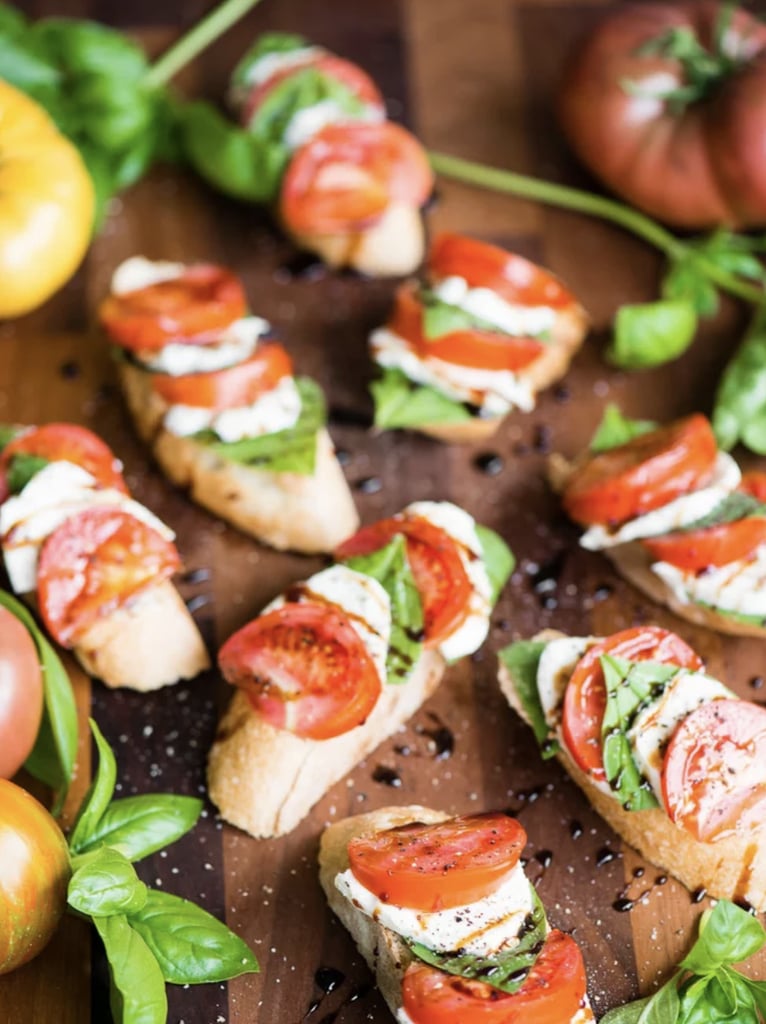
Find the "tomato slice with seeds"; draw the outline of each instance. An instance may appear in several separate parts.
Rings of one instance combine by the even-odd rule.
[[[350,868],[355,878],[383,902],[416,910],[431,912],[452,908],[477,901],[494,892],[505,882],[518,863],[527,839],[524,827],[513,818],[499,812],[458,817],[432,824],[416,822],[351,839],[348,846]]]
[[[625,444],[595,455],[572,473],[563,495],[563,504],[569,516],[578,523],[585,525],[599,524],[617,526],[635,517],[644,514],[708,483],[712,477],[717,453],[717,444],[708,420],[700,414],[695,414],[633,439]]]
[[[434,338],[427,338],[423,331],[423,319],[424,307],[418,296],[418,286],[410,283],[401,286],[396,292],[394,308],[389,323],[390,329],[408,342],[422,359],[430,357],[459,365],[483,369],[517,371],[535,360],[543,350],[543,344],[533,338],[512,336],[478,329],[456,331]]]
[[[472,585],[461,558],[457,542],[445,531],[422,518],[399,515],[362,528],[335,551],[336,559],[341,560],[372,553],[387,545],[396,534],[405,534],[407,545],[407,556],[423,605],[425,647],[437,647],[456,631],[467,617]]]
[[[140,593],[170,577],[180,566],[180,558],[174,544],[149,525],[128,512],[117,507],[101,506],[85,510],[69,517],[47,538],[41,550],[38,568],[38,598],[40,611],[49,631],[60,644],[70,647],[97,620],[115,610]]]
[[[743,474],[737,489],[754,497],[758,500],[766,504],[766,472],[760,471],[751,471]]]
[[[743,700],[722,699],[708,702],[696,709],[683,720],[674,732],[665,754],[662,773],[663,798],[670,818],[701,842],[714,842],[737,833],[742,834],[766,828],[766,709]]]
[[[418,961],[411,963],[406,972],[402,984],[403,1007],[414,1024],[569,1024],[584,1004],[586,993],[586,976],[581,952],[575,940],[561,931],[552,930],[547,937],[538,957],[520,988],[513,994],[503,992],[482,981],[475,981],[452,975]]]
[[[545,306],[562,309],[577,303],[574,295],[563,286],[554,275],[518,254],[511,253],[500,247],[454,233],[443,233],[432,242],[428,263],[429,277],[438,280],[453,276],[463,277],[472,288],[489,288],[511,304],[534,307]]]
[[[195,264],[187,267],[181,276],[149,285],[124,294],[112,294],[103,301],[99,310],[100,321],[115,343],[134,352],[156,352],[172,341],[202,344],[213,340],[234,321],[247,314],[247,300],[240,280],[226,268],[210,264]]]
[[[271,390],[284,378],[292,374],[292,361],[283,347],[277,344],[264,344],[258,346],[252,356],[239,364],[216,371],[177,376],[166,374],[151,374],[151,388],[170,405],[179,404],[217,410],[221,410],[250,405],[265,393]]]
[[[750,556],[761,544],[766,543],[766,517],[750,517],[704,529],[675,533],[660,537],[643,539],[643,543],[653,559],[670,563],[687,572],[700,572],[711,567],[719,567]]]
[[[363,723],[374,708],[381,691],[380,677],[366,646],[346,615],[333,605],[308,602],[290,602],[260,616],[234,634],[220,650],[218,660],[222,673],[228,682],[244,690],[257,713],[272,725],[311,739],[322,740],[343,734]]]
[[[566,748],[579,768],[596,781],[607,781],[603,765],[601,729],[606,705],[606,689],[600,658],[605,655],[632,661],[650,661],[675,665],[695,672],[703,667],[703,661],[678,635],[659,627],[647,626],[627,629],[594,643],[577,663],[566,687],[562,716],[562,731]]]
[[[378,123],[349,122],[328,125],[295,152],[283,180],[280,201],[281,216],[287,228],[297,234],[330,234],[362,231],[378,221],[390,203],[397,202],[419,207],[426,201],[433,187],[433,175],[425,151],[417,139],[399,125],[387,121]]]
[[[127,488],[122,475],[122,464],[103,441],[88,429],[74,424],[60,423],[50,423],[24,431],[11,440],[0,453],[0,502],[6,500],[9,495],[6,476],[8,468],[14,456],[21,454],[36,456],[51,461],[67,461],[79,466],[91,474],[102,487],[115,489],[127,494]]]

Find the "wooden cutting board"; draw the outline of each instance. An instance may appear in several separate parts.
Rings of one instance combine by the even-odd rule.
[[[170,1021],[188,1024],[280,1024],[385,1021],[391,1019],[347,933],[326,909],[314,867],[319,834],[325,822],[390,803],[422,802],[454,813],[511,807],[529,832],[529,867],[554,925],[573,932],[584,951],[592,999],[598,1014],[658,984],[686,949],[697,917],[706,906],[621,845],[555,763],[541,763],[530,734],[505,704],[495,682],[497,648],[549,625],[573,633],[607,633],[632,623],[655,622],[677,629],[742,697],[763,698],[752,682],[762,671],[762,643],[721,637],[680,622],[617,579],[604,557],[582,551],[543,479],[546,454],[553,449],[572,454],[587,442],[606,402],[616,401],[631,414],[663,420],[696,409],[709,410],[715,382],[744,324],[742,311],[728,305],[702,332],[690,353],[667,368],[629,376],[609,369],[600,358],[617,305],[654,297],[659,263],[647,248],[606,225],[443,182],[429,220],[432,229],[457,229],[507,246],[549,266],[580,296],[593,318],[593,331],[565,383],[545,395],[532,415],[511,415],[491,445],[457,448],[401,433],[371,434],[366,336],[386,315],[394,285],[309,268],[254,209],[226,201],[186,174],[164,168],[118,199],[76,279],[40,312],[0,328],[0,421],[79,421],[100,433],[124,461],[134,494],[176,529],[188,576],[181,589],[213,650],[285,585],[318,570],[321,560],[270,552],[195,507],[165,481],[134,437],[93,315],[115,265],[128,256],[226,262],[244,277],[253,309],[277,325],[301,372],[317,377],[329,395],[332,431],[365,523],[393,513],[415,498],[452,499],[502,534],[517,553],[518,567],[494,616],[490,640],[481,652],[451,669],[439,693],[407,726],[334,788],[295,832],[279,840],[257,841],[219,822],[210,806],[194,833],[140,866],[145,881],[200,901],[250,942],[262,965],[260,975],[190,990],[170,987]],[[411,125],[431,148],[589,187],[557,132],[551,101],[566,52],[609,3],[542,0],[266,0],[181,78],[180,88],[214,97],[222,95],[230,68],[252,36],[269,27],[301,32],[365,66],[381,85],[393,116]],[[152,695],[107,691],[70,664],[83,717],[90,708],[117,753],[121,794],[168,790],[203,795],[205,757],[227,689],[215,673]],[[70,920],[43,956],[0,982],[2,1024],[108,1022],[106,968],[86,925]],[[203,4],[45,1],[25,6],[36,13],[89,15],[133,31],[155,53],[202,13]],[[91,754],[83,741],[77,793],[87,785]],[[766,957],[752,967],[766,974]]]

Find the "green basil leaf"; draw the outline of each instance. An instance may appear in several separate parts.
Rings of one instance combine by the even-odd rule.
[[[67,901],[73,909],[87,916],[109,916],[115,914],[126,914],[138,911],[145,905],[147,897],[147,887],[138,877],[131,863],[119,851],[103,848],[83,858],[75,858],[73,873],[68,886]]]
[[[715,907],[701,917],[699,938],[687,956],[681,963],[683,968],[698,974],[714,971],[719,967],[745,960],[760,950],[766,942],[766,931],[759,920],[728,900],[720,900]]]
[[[616,404],[611,403],[606,406],[600,423],[589,445],[591,451],[596,452],[606,451],[624,444],[636,437],[652,431],[658,426],[657,422],[646,420],[633,420],[624,416]]]
[[[96,74],[116,83],[128,81],[139,82],[148,69],[147,58],[142,48],[123,33],[94,21],[52,17],[35,22],[29,32],[33,39],[68,76],[69,84],[73,84],[78,78]]]
[[[665,275],[661,287],[662,298],[669,300],[683,300],[689,302],[700,316],[714,316],[718,309],[719,301],[717,289],[708,278],[699,272],[693,259],[673,262]]]
[[[642,1013],[650,1001],[650,997],[646,997],[621,1006],[613,1008],[602,1017],[600,1024],[638,1024]],[[665,1024],[673,1024],[673,1018],[668,1018]]]
[[[324,396],[318,384],[308,378],[296,378],[296,384],[301,400],[301,410],[298,421],[293,427],[276,432],[234,442],[222,442],[209,431],[195,435],[195,439],[223,458],[270,472],[309,475],[313,474],[316,462],[317,434],[326,422],[326,409]]]
[[[387,545],[367,555],[355,556],[344,561],[349,568],[374,578],[382,585],[390,597],[392,618],[391,637],[386,662],[387,682],[393,684],[399,684],[407,681],[421,653],[423,633],[423,613],[422,602],[407,557],[405,536],[397,533]]]
[[[168,1008],[164,979],[156,959],[141,936],[133,929],[124,914],[108,917],[95,917],[93,921],[105,948],[110,971],[112,1012],[115,1022],[122,1024],[166,1024]]]
[[[621,306],[616,315],[613,343],[607,353],[607,358],[610,363],[623,369],[636,370],[655,367],[676,359],[686,350],[693,339],[697,328],[697,315],[691,303],[686,300],[662,300],[653,303]]]
[[[420,960],[450,974],[469,979],[478,979],[503,992],[514,994],[522,986],[539,955],[545,940],[547,926],[544,908],[536,892],[530,884],[533,900],[533,908],[525,923],[520,941],[509,951],[486,957],[467,953],[440,953],[413,941],[405,940],[413,954]]]
[[[3,79],[18,89],[33,95],[40,94],[44,95],[50,90],[61,88],[61,73],[44,55],[36,52],[29,44],[28,39],[11,37],[6,34],[4,25],[0,23],[0,64]]]
[[[694,602],[702,607],[707,608],[736,622],[739,622],[744,624],[762,626],[766,620],[766,616],[762,615],[753,615],[725,609],[700,601]]]
[[[83,853],[103,847],[116,848],[131,861],[138,861],[174,842],[189,831],[196,824],[202,809],[202,801],[196,798],[169,794],[144,794],[111,801],[85,840],[79,844],[77,852]]]
[[[530,726],[540,747],[543,758],[549,758],[555,755],[559,749],[558,743],[553,737],[544,715],[537,683],[537,674],[540,658],[546,646],[546,642],[527,640],[514,643],[498,652],[498,657],[510,676],[517,696]]]
[[[249,947],[220,921],[192,903],[167,893],[149,890],[146,904],[138,913],[130,915],[130,924],[142,937],[156,958],[166,981],[181,984],[222,981],[247,973],[258,972],[258,964]]]
[[[246,52],[234,69],[231,79],[232,88],[236,91],[249,89],[250,83],[250,75],[252,67],[263,57],[269,54],[283,54],[306,48],[309,44],[305,38],[296,34],[276,32],[262,34]]]
[[[490,583],[492,606],[496,604],[501,592],[511,575],[515,567],[515,558],[512,552],[500,535],[494,531],[480,524],[476,524],[476,532],[482,552],[482,557]]]
[[[359,119],[365,115],[367,107],[348,86],[314,67],[297,69],[269,91],[247,126],[248,131],[272,145],[283,148],[285,164],[290,160],[291,150],[285,143],[286,131],[294,116],[301,111],[329,101],[340,109],[345,120]]]
[[[18,38],[24,35],[28,31],[29,25],[29,20],[23,13],[11,5],[4,3],[0,3],[0,35],[7,36],[11,38]]]
[[[11,425],[4,424],[0,424],[0,452],[19,434],[23,431],[23,428]]]
[[[474,417],[465,405],[445,395],[434,388],[415,384],[399,369],[385,368],[382,377],[372,382],[370,388],[375,404],[374,425],[381,429],[396,429],[422,426],[426,424],[455,423],[470,421]]]
[[[672,978],[650,997],[644,1006],[638,1019],[639,1024],[673,1024],[678,1018],[680,1003],[676,977]]]
[[[77,854],[96,828],[111,800],[116,782],[116,761],[113,751],[103,736],[97,724],[93,719],[88,719],[98,752],[98,765],[96,774],[82,803],[69,838],[70,849]]]
[[[20,452],[11,458],[6,474],[6,481],[9,491],[13,494],[19,494],[35,475],[49,464],[48,459],[26,453]]]
[[[766,303],[757,310],[747,334],[724,372],[715,396],[712,423],[719,445],[727,451],[740,442],[759,454],[766,454]]]
[[[728,495],[706,515],[678,528],[677,532],[684,532],[695,531],[733,522],[752,517],[766,517],[766,505],[753,496],[742,492],[733,492]]]
[[[454,332],[469,330],[479,330],[495,333],[499,338],[511,336],[494,324],[458,306],[445,302],[431,290],[422,287],[418,296],[423,306],[423,333],[429,341]]]
[[[747,987],[753,1003],[766,1021],[766,981],[757,981],[744,976],[737,973],[738,982],[740,989],[743,984]]]
[[[34,747],[25,764],[25,768],[34,776],[56,791],[56,797],[52,811],[55,817],[60,812],[73,775],[77,752],[78,731],[76,706],[70,680],[55,651],[40,630],[28,610],[12,596],[0,590],[0,604],[9,610],[29,631],[37,649],[42,669],[44,694],[44,708],[42,721]]]

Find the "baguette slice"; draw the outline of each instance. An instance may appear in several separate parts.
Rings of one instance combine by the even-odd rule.
[[[734,900],[745,900],[760,912],[766,911],[766,828],[756,835],[730,837],[714,843],[703,843],[675,825],[661,807],[638,811],[626,811],[616,799],[601,791],[575,763],[563,746],[556,756],[568,773],[583,791],[595,809],[620,836],[646,859],[676,877],[690,890],[705,889],[709,896]],[[515,682],[502,662],[499,671],[500,686],[509,703],[524,721],[529,724],[516,694]],[[534,640],[549,641],[564,635],[552,630],[546,630],[534,636]]]
[[[353,500],[329,436],[325,430],[318,432],[316,465],[313,475],[269,472],[228,461],[192,439],[177,436],[164,429],[163,422],[167,404],[150,388],[150,374],[123,360],[119,369],[122,386],[140,437],[149,444],[158,463],[173,483],[188,490],[194,501],[260,540],[280,550],[290,549],[307,553],[329,552],[358,528],[359,520]]]
[[[424,651],[408,681],[400,685],[386,684],[377,704],[365,723],[344,734],[323,741],[304,738],[269,724],[253,712],[246,695],[238,689],[222,719],[208,760],[208,783],[210,795],[225,820],[259,838],[284,835],[295,827],[329,788],[410,718],[439,685],[446,666],[444,660],[435,651]]]
[[[401,987],[404,974],[414,958],[408,946],[399,936],[359,910],[335,886],[335,877],[349,867],[347,849],[350,839],[417,821],[429,824],[447,820],[450,815],[418,805],[400,807],[387,807],[343,820],[326,828],[321,838],[319,854],[319,877],[329,905],[350,933],[371,970],[375,974],[378,987],[395,1018],[402,1007]],[[589,1024],[596,1021],[588,1005],[578,1013],[575,1024]]]

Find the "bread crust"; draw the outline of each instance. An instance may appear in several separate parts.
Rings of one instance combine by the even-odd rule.
[[[275,473],[229,462],[194,440],[174,435],[162,427],[167,405],[151,388],[149,373],[123,360],[119,370],[122,386],[140,437],[149,444],[159,465],[174,484],[188,490],[192,500],[249,534],[279,550],[287,549],[310,553],[329,552],[358,528],[359,520],[352,496],[326,429],[318,432],[315,472],[310,476],[292,473]]]
[[[210,796],[224,819],[256,837],[271,837],[285,834],[295,827],[329,788],[411,717],[439,685],[446,666],[440,655],[433,651],[423,651],[408,682],[401,685],[387,684],[372,712],[364,723],[349,732],[327,740],[307,739],[271,725],[254,713],[244,692],[236,691],[221,721],[208,759],[208,784]]]
[[[714,843],[702,843],[674,824],[662,808],[626,812],[617,800],[600,790],[575,763],[563,747],[556,756],[565,769],[585,794],[595,809],[622,838],[645,858],[676,877],[690,890],[704,889],[709,896],[734,900],[745,900],[760,912],[766,911],[766,828],[755,835],[729,837]],[[505,666],[501,663],[498,676],[501,689],[510,704],[523,720],[529,724],[517,696],[513,681]],[[532,639],[548,641],[564,635],[547,629]]]

